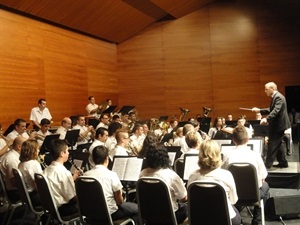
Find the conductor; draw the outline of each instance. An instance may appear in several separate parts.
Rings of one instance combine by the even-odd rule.
[[[285,148],[283,144],[282,145],[285,130],[291,127],[287,111],[287,106],[285,98],[282,94],[277,91],[277,86],[274,82],[270,82],[265,84],[265,91],[266,95],[272,98],[272,100],[269,108],[265,108],[261,109],[255,107],[251,109],[253,112],[260,113],[267,116],[261,120],[260,124],[269,124],[268,129],[269,135],[267,156],[266,159],[266,167],[269,168],[273,167],[286,168],[288,167],[288,163],[285,156]],[[276,165],[272,165],[276,157],[278,164]]]

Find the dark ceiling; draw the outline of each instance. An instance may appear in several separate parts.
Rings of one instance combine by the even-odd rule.
[[[155,22],[160,21],[179,18],[188,14],[214,1],[215,0],[74,0],[0,0],[0,8],[8,10],[53,24],[104,40],[113,43],[120,43],[132,37]]]

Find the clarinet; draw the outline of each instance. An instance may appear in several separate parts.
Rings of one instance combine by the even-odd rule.
[[[78,172],[79,170],[79,175],[82,176],[83,174],[83,170],[76,165],[73,161],[69,159],[68,162],[71,163],[72,167],[73,165],[74,167]]]

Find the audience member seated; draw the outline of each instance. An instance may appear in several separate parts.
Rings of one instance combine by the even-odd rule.
[[[154,146],[150,146],[145,157],[147,168],[143,169],[140,174],[140,178],[145,177],[156,177],[161,179],[165,182],[169,189],[171,197],[172,204],[176,217],[178,225],[182,223],[188,217],[187,205],[185,202],[187,199],[187,191],[182,180],[177,173],[170,169],[170,161],[166,147],[162,145],[158,145]]]
[[[134,220],[135,224],[139,224],[138,213],[138,207],[135,203],[129,202],[124,202],[122,192],[123,187],[120,180],[115,172],[111,171],[107,168],[109,163],[108,149],[104,145],[98,146],[93,149],[92,154],[92,158],[95,165],[93,169],[88,171],[84,173],[84,176],[92,177],[98,180],[102,186],[104,194],[106,198],[109,211],[111,215],[113,221],[119,220],[128,217],[132,218]],[[101,224],[100,220],[98,224]]]
[[[228,207],[232,225],[241,225],[241,217],[238,211],[234,205],[237,202],[238,198],[235,183],[232,174],[228,171],[220,168],[222,163],[220,149],[219,145],[214,141],[212,140],[208,140],[201,143],[200,147],[198,164],[200,168],[192,173],[189,178],[187,186],[188,186],[194,181],[212,182],[216,182],[223,186],[226,193],[228,197]]]

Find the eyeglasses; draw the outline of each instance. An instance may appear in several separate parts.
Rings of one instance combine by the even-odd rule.
[[[103,119],[110,119],[107,117],[103,117]]]

